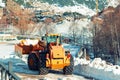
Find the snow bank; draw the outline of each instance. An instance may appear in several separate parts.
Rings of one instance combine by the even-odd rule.
[[[105,61],[101,60],[101,58],[96,58],[91,62],[92,63],[88,65],[91,67],[93,67],[98,69],[102,69],[106,68],[107,65]]]
[[[102,80],[119,80],[120,72],[120,66],[116,65],[108,64],[103,60],[99,59],[101,58],[96,58],[92,61],[91,62],[83,59],[76,58],[75,61],[75,63],[74,72],[78,74],[91,77]]]
[[[89,60],[76,58],[74,60],[74,66],[79,65],[79,64],[82,65],[87,65],[91,62]]]

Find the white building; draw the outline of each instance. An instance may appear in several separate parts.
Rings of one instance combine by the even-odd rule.
[[[0,0],[0,5],[1,7],[5,7],[5,3],[2,2],[4,1]]]

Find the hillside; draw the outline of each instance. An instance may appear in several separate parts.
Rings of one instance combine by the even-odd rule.
[[[39,1],[45,3],[47,3],[60,6],[60,7],[69,6],[73,6],[82,4],[83,5],[91,9],[95,9],[96,7],[96,0],[13,0],[15,1],[21,5],[23,5],[27,7],[31,7],[29,3],[27,2],[32,2]],[[101,10],[107,5],[107,1],[105,0],[97,0],[99,1],[98,4],[99,2],[98,8]],[[5,2],[5,0],[2,1]]]
[[[84,6],[88,7],[92,9],[95,9],[96,5],[95,7],[96,3],[96,0],[48,0],[50,1],[46,0],[38,0],[44,2],[48,2],[50,4],[56,4],[63,7],[64,6],[73,6],[81,4],[86,5]],[[99,9],[102,9],[106,6],[104,5],[108,5],[107,4],[106,0],[99,0],[99,7],[98,5]]]

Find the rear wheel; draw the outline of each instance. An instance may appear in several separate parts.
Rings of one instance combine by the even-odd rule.
[[[45,53],[41,53],[40,55],[39,68],[39,73],[40,75],[44,75],[48,74],[49,71],[47,67],[46,66],[46,54]]]
[[[30,70],[38,70],[38,59],[36,55],[34,54],[36,53],[30,53],[28,57],[28,66]]]
[[[74,61],[72,55],[71,56],[70,61],[70,65],[69,66],[65,66],[63,69],[63,73],[69,75],[71,75],[73,73]]]

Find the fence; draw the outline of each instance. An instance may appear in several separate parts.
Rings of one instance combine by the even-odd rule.
[[[8,68],[2,63],[0,61],[0,77],[1,75],[0,80],[22,80],[20,78],[13,73],[12,68],[12,62],[8,62]]]

